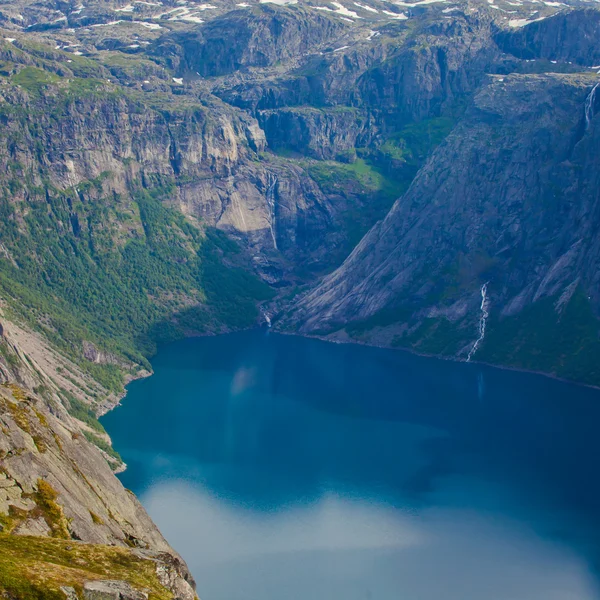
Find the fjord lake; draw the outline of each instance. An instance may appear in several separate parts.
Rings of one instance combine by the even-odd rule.
[[[131,383],[123,403],[101,420],[129,468],[119,477],[138,497],[169,542],[182,554],[196,579],[201,600],[590,600],[600,598],[600,392],[535,375],[416,356],[405,352],[330,343],[256,330],[214,337],[194,338],[162,346],[153,362],[154,376]]]

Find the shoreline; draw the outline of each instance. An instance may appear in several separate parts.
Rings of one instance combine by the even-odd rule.
[[[427,358],[431,358],[456,363],[479,365],[502,370],[530,374],[544,377],[559,382],[600,391],[600,384],[598,385],[583,382],[564,378],[547,372],[506,365],[475,360],[468,361],[456,357],[419,352],[413,349],[405,347],[393,347],[375,343],[368,343],[363,341],[347,339],[331,339],[326,336],[301,333],[287,332],[272,329],[275,333],[279,334],[318,340],[329,343],[340,344],[356,345],[394,351],[405,352],[412,355]]]
[[[407,353],[411,355],[450,362],[467,364],[465,360],[456,357],[422,353],[409,348],[401,347],[394,348],[386,345],[348,339],[331,339],[326,336],[284,331],[268,328],[261,324],[257,326],[239,330],[216,333],[187,335],[181,339],[159,345],[152,359],[159,353],[162,346],[184,340],[205,337],[213,337],[241,332],[265,329],[277,334],[317,340],[328,343],[353,345]],[[541,376],[558,382],[600,391],[600,385],[588,384],[563,378],[546,372],[490,363],[482,361],[472,360],[468,364],[480,365],[496,369]],[[155,372],[143,370],[137,376],[129,375],[122,392],[114,404],[98,415],[98,419],[122,404],[121,401],[127,397],[127,386],[134,381],[151,377]],[[127,464],[123,462],[113,473],[117,475],[127,470]],[[111,434],[107,433],[109,439]]]

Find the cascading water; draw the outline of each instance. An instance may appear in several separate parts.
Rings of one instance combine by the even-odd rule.
[[[592,89],[586,99],[585,104],[585,123],[586,131],[589,127],[592,119],[594,115],[594,104],[596,96],[597,91],[600,86],[600,82],[598,82]]]
[[[487,307],[488,298],[487,297],[487,287],[488,283],[487,282],[481,286],[481,295],[482,299],[480,308],[481,314],[479,325],[479,336],[473,345],[467,357],[467,362],[469,362],[483,340],[485,336],[486,325],[489,314]]]
[[[271,318],[268,312],[266,312],[261,306],[261,313],[264,319],[267,328],[271,328],[272,324]]]
[[[269,174],[268,184],[266,194],[267,203],[269,207],[270,214],[269,225],[274,246],[274,249],[277,249],[277,243],[275,233],[276,216],[275,215],[275,189],[278,182],[277,175]]]

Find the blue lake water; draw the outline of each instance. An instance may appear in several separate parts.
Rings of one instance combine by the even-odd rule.
[[[600,392],[534,375],[425,358],[399,352],[278,335],[259,330],[209,338],[190,339],[162,347],[153,362],[155,376],[131,384],[122,405],[102,419],[129,468],[119,477],[136,493],[170,543],[183,555],[197,580],[200,600],[600,600]]]

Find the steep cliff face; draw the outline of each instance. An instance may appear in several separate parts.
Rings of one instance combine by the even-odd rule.
[[[264,4],[252,8],[250,11],[242,10],[233,11],[211,21],[194,32],[177,35],[167,41],[161,40],[160,45],[173,43],[182,48],[182,62],[177,65],[180,70],[187,70],[205,77],[225,75],[251,67],[265,67],[303,55],[322,44],[331,42],[347,28],[343,21],[300,7],[283,7]]]
[[[598,10],[590,9],[566,12],[541,20],[524,21],[525,25],[512,31],[500,31],[494,36],[499,47],[506,52],[523,59],[529,60],[543,58],[556,61],[566,61],[585,66],[600,65],[600,49],[597,41],[600,34],[600,15]]]
[[[377,108],[388,118],[406,121],[417,120],[439,115],[453,104],[461,102],[478,87],[484,76],[500,59],[498,49],[491,41],[492,17],[487,9],[462,13],[454,12],[448,17],[432,23],[426,20],[397,53],[365,73],[358,82],[363,103]]]
[[[346,330],[360,337],[373,328],[372,341],[411,347],[422,351],[468,357],[478,336],[482,313],[482,285],[486,285],[485,307],[490,316],[486,336],[478,347],[476,356],[515,364],[522,359],[529,368],[539,367],[562,375],[596,381],[598,348],[596,315],[600,299],[597,274],[598,172],[592,165],[599,150],[598,126],[586,106],[598,78],[590,75],[497,76],[476,95],[473,105],[419,173],[407,193],[397,201],[387,217],[367,234],[343,265],[300,301],[296,317],[302,322],[301,331],[332,332],[350,323]],[[528,328],[560,329],[560,337],[549,348],[546,337],[524,332]]]
[[[7,321],[2,314],[0,373],[0,591],[11,598],[33,598],[88,597],[83,589],[97,580],[117,579],[117,589],[130,587],[132,595],[142,588],[165,597],[191,600],[195,599],[194,582],[183,561],[168,544],[135,497],[115,477],[110,465],[116,461],[107,436],[89,425],[94,423],[83,408],[91,395],[106,392],[87,374],[51,347],[36,333]],[[68,413],[74,406],[78,407],[77,418]],[[99,438],[106,451],[100,450],[96,445]],[[72,590],[72,597],[60,589]]]

